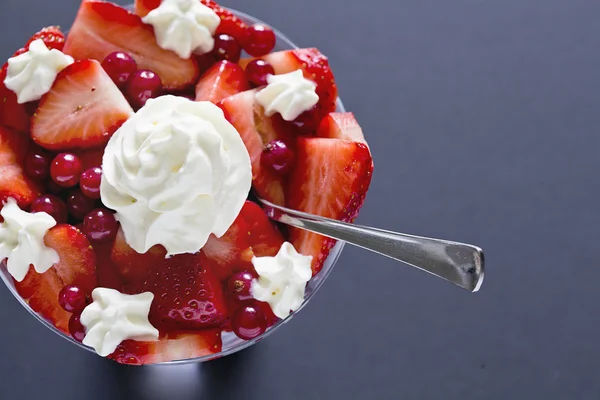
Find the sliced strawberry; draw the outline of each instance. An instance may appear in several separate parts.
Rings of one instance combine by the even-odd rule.
[[[317,137],[339,139],[362,143],[368,146],[362,130],[353,113],[349,112],[342,113],[331,113],[322,120],[319,126],[317,133]]]
[[[156,342],[142,342],[130,340],[122,342],[114,353],[107,357],[119,363],[131,365],[143,365],[182,360],[187,360],[206,356],[220,352],[222,347],[221,334],[220,330],[204,330],[185,334],[181,333],[175,334],[170,334]]]
[[[113,243],[109,242],[103,243],[94,243],[93,248],[96,258],[97,267],[96,268],[98,286],[100,287],[113,289],[121,291],[123,284],[123,279],[117,266],[111,258],[111,252],[113,247]]]
[[[77,285],[89,294],[97,286],[96,273],[96,261],[94,252],[86,236],[73,226],[67,225],[57,225],[48,232],[45,237],[45,245],[57,251],[60,261],[43,274],[39,274],[31,268],[25,279],[20,283],[15,281],[15,285],[20,295],[28,302],[32,309],[54,324],[60,330],[68,333],[68,324],[71,314],[63,310],[58,302],[58,296],[62,288],[68,285]]]
[[[228,120],[238,131],[250,155],[253,172],[253,188],[261,198],[265,199],[278,204],[284,204],[285,198],[282,177],[261,165],[261,158],[265,145],[271,141],[277,139],[283,140],[289,146],[293,146],[294,140],[281,124],[280,119],[266,117],[264,110],[255,100],[256,90],[250,90],[224,99],[220,104]]]
[[[116,265],[121,276],[124,281],[130,283],[139,283],[145,278],[151,265],[155,264],[159,264],[163,262],[166,256],[166,250],[161,246],[154,246],[146,253],[140,254],[131,248],[127,243],[122,229],[120,229],[115,239],[114,244],[110,252],[110,256],[112,260]]]
[[[248,25],[230,11],[211,0],[200,0],[202,4],[212,9],[221,19],[221,23],[216,32],[216,34],[225,33],[234,36],[241,44],[245,38]],[[151,11],[159,7],[161,3],[161,0],[135,0],[135,13],[141,17],[145,16]]]
[[[85,149],[105,145],[112,135],[133,113],[132,108],[98,61],[92,60],[85,60],[74,63],[59,73],[51,90],[41,99],[39,107],[32,120],[31,134],[35,142],[47,149],[56,150],[79,148]]]
[[[64,47],[65,37],[59,26],[50,26],[45,28],[44,28],[33,36],[26,44],[25,48],[28,48],[31,43],[36,40],[42,39],[46,45],[50,49],[56,49],[62,51]]]
[[[222,281],[226,279],[236,272],[252,268],[251,260],[253,256],[253,253],[248,240],[250,229],[244,218],[240,214],[226,233],[222,237],[218,238],[212,235],[201,251],[202,255],[208,259],[213,266],[213,270],[218,279]]]
[[[23,134],[15,132],[0,126],[0,209],[4,201],[11,197],[16,200],[20,208],[27,209],[31,204],[41,193],[41,187],[36,183],[27,177],[22,167],[25,156],[30,146],[30,141],[28,137]]]
[[[273,223],[269,219],[261,207],[257,204],[247,200],[241,211],[240,215],[245,221],[248,226],[249,234],[247,239],[252,249],[253,254],[258,257],[271,256],[275,256],[279,251],[284,240],[281,234]]]
[[[3,84],[5,79],[6,79],[8,67],[8,62],[5,63],[0,71],[0,124],[20,132],[29,133],[31,116],[35,107],[30,107],[30,103],[26,104],[19,104],[17,100],[17,95]],[[26,52],[27,48],[21,48],[12,56],[15,57]]]
[[[371,179],[373,168],[373,160],[366,144],[336,139],[320,138],[298,138],[297,147],[297,164],[288,184],[287,197],[289,207],[298,210],[342,221],[354,221],[364,201]],[[319,272],[335,241],[313,233],[296,229],[290,229],[290,240],[300,254],[313,255],[313,274]]]
[[[220,281],[213,272],[215,268],[209,260],[201,254],[181,254],[165,259],[166,251],[157,246],[144,254],[139,254],[129,247],[125,241],[124,236],[121,232],[115,241],[111,257],[125,281],[122,291],[132,294],[150,291],[155,295],[149,317],[151,323],[162,332],[169,332],[190,329],[199,329],[217,327],[226,319],[226,310]]]
[[[303,133],[310,131],[314,131],[322,119],[331,112],[335,111],[338,92],[334,76],[329,65],[328,59],[317,48],[306,48],[308,49],[287,50],[269,54],[261,58],[271,64],[275,70],[275,74],[285,74],[299,69],[303,70],[305,78],[311,80],[317,84],[316,92],[319,97],[319,102],[313,109],[306,112],[297,119],[297,124]],[[244,59],[240,61],[240,65],[244,68],[253,59]]]
[[[84,0],[65,43],[64,52],[79,60],[92,59],[103,61],[106,56],[115,51],[122,51],[131,55],[136,61],[139,68],[151,70],[159,75],[166,90],[179,90],[195,83],[198,77],[198,68],[194,59],[183,60],[173,52],[160,48],[157,44],[152,26],[144,24],[139,16],[113,3],[97,0]]]
[[[196,88],[196,101],[209,101],[215,104],[227,97],[248,90],[249,86],[243,69],[238,65],[229,61],[220,61],[211,67],[201,78]]]

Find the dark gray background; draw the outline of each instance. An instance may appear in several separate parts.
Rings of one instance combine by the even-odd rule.
[[[597,399],[600,395],[599,335],[600,267],[597,263],[600,125],[600,2],[593,0],[301,0],[225,0],[223,4],[251,13],[281,29],[301,46],[317,46],[330,57],[345,103],[359,117],[376,160],[374,180],[360,222],[396,230],[475,243],[486,249],[487,279],[480,294],[471,295],[417,271],[356,249],[346,249],[333,275],[301,315],[264,342],[240,354],[200,366],[133,369],[117,366],[71,345],[39,325],[8,293],[0,287],[0,398],[5,399],[319,399]],[[0,20],[1,57],[7,57],[41,26],[58,23],[67,27],[75,15],[78,0],[4,0]]]

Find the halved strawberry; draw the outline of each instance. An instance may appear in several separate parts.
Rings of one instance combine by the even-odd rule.
[[[253,253],[248,240],[250,231],[249,227],[244,218],[240,214],[226,233],[222,237],[218,238],[212,235],[202,249],[201,254],[209,260],[215,274],[221,281],[226,279],[236,272],[252,268],[251,260],[253,256]]]
[[[221,18],[221,23],[217,30],[216,34],[225,33],[234,36],[241,44],[245,38],[248,25],[228,10],[211,0],[200,0],[201,3],[210,8]],[[141,17],[146,16],[151,11],[159,7],[161,3],[161,0],[135,0],[135,13]]]
[[[84,60],[72,64],[59,73],[50,91],[41,99],[39,107],[32,120],[31,134],[34,141],[43,147],[52,150],[60,150],[78,148],[86,149],[104,145],[112,135],[133,113],[132,108],[98,61],[92,60]]]
[[[194,59],[181,59],[176,53],[160,48],[157,44],[152,26],[144,24],[139,16],[115,4],[99,0],[84,0],[67,38],[64,48],[64,52],[79,60],[92,59],[103,61],[106,56],[115,51],[122,51],[131,55],[136,61],[139,69],[150,69],[159,75],[166,90],[179,90],[195,83],[198,77],[198,68]]]
[[[319,126],[317,133],[317,137],[339,139],[362,143],[368,146],[362,130],[353,113],[349,112],[342,113],[331,113],[322,120]]]
[[[313,133],[316,128],[322,119],[331,112],[335,111],[338,92],[334,76],[329,65],[328,58],[315,48],[308,48],[304,49],[289,50],[272,53],[260,58],[271,64],[275,70],[275,74],[283,74],[302,69],[305,77],[317,84],[316,92],[319,97],[319,102],[314,108],[302,114],[296,121],[301,133]],[[244,68],[253,58],[240,60],[239,64]]]
[[[0,71],[0,124],[20,132],[29,133],[31,116],[35,107],[30,107],[30,103],[26,104],[19,104],[17,100],[17,95],[3,84],[5,79],[6,79],[8,67],[8,62],[6,62]],[[15,57],[26,52],[27,48],[21,48],[12,56]]]
[[[240,213],[241,218],[245,221],[248,227],[249,233],[247,240],[251,247],[254,255],[259,257],[270,256],[275,256],[279,251],[284,241],[283,237],[274,224],[273,224],[259,205],[251,201],[246,201]]]
[[[96,274],[96,257],[86,236],[76,228],[70,225],[57,225],[47,233],[44,240],[46,245],[56,251],[60,261],[43,274],[38,274],[32,267],[24,280],[20,283],[15,281],[15,285],[20,295],[28,302],[32,309],[54,324],[59,330],[68,333],[68,324],[71,314],[63,310],[58,302],[58,296],[62,288],[68,285],[77,285],[90,294],[97,285]]]
[[[41,187],[36,183],[27,177],[22,167],[25,156],[30,146],[30,140],[26,135],[12,131],[6,128],[0,126],[0,209],[2,205],[9,197],[15,198],[20,208],[27,209],[31,204],[41,193]]]
[[[243,69],[238,65],[229,61],[220,61],[212,66],[201,78],[196,87],[196,101],[209,101],[215,104],[227,97],[248,90],[249,86]]]
[[[342,221],[354,221],[363,203],[370,184],[373,168],[373,160],[366,144],[337,139],[321,138],[305,138],[299,137],[297,143],[297,163],[288,184],[286,196],[290,208]],[[301,254],[313,256],[313,274],[319,272],[331,248],[335,244],[334,240],[306,231],[291,228],[290,233],[290,241]]]
[[[112,248],[110,252],[110,256],[112,260],[116,265],[123,281],[127,283],[139,283],[145,278],[151,265],[163,262],[166,256],[166,251],[163,247],[158,245],[153,247],[146,253],[142,254],[138,253],[127,244],[123,230],[119,229]]]
[[[46,45],[50,49],[56,49],[62,51],[64,47],[65,37],[59,26],[49,26],[36,33],[26,44],[25,48],[28,48],[31,43],[36,40],[42,39]]]
[[[220,352],[222,347],[221,334],[220,330],[204,330],[191,333],[186,333],[170,334],[156,342],[144,342],[129,340],[122,342],[114,353],[107,357],[121,364],[136,365],[143,365],[182,360],[187,360],[214,354]]]
[[[96,258],[96,264],[97,262],[96,270],[98,287],[114,289],[121,291],[124,284],[123,279],[117,266],[111,258],[113,243],[109,242],[99,243],[94,243],[93,248]]]
[[[285,197],[282,177],[261,165],[261,158],[265,145],[271,141],[277,139],[284,141],[288,146],[293,147],[294,139],[284,128],[279,118],[269,118],[264,113],[264,108],[255,101],[256,90],[249,90],[224,99],[219,105],[223,109],[228,120],[238,131],[250,155],[253,173],[253,188],[260,197],[277,204],[284,204]]]
[[[129,247],[124,239],[124,235],[120,234],[115,241],[111,257],[125,282],[122,288],[123,292],[131,294],[151,292],[155,295],[149,317],[150,322],[162,332],[167,332],[218,327],[226,318],[226,310],[220,281],[213,272],[214,267],[208,259],[201,254],[181,254],[165,259],[166,252],[157,247],[144,254],[139,254]]]

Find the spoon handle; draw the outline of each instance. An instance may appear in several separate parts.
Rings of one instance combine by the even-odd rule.
[[[472,292],[478,291],[483,281],[484,275],[484,256],[481,249],[471,245],[443,240],[416,236],[346,223],[281,207],[261,199],[269,218],[288,225],[313,232],[360,247],[410,265],[448,281],[462,288]]]

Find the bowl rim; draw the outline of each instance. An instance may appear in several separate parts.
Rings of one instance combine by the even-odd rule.
[[[154,366],[199,363],[227,356],[247,348],[266,338],[288,322],[303,309],[325,282],[332,271],[340,256],[344,247],[345,243],[341,241],[337,241],[330,251],[321,271],[309,281],[303,302],[300,308],[284,319],[271,326],[261,335],[251,340],[243,340],[236,337],[233,333],[222,331],[222,348],[225,348],[225,339],[234,342],[226,349],[201,357],[148,364]],[[60,330],[32,309],[16,290],[12,277],[5,268],[0,268],[0,277],[12,294],[25,309],[47,328],[64,339],[87,351],[97,355],[93,348],[84,345]],[[270,26],[276,34],[277,40],[284,43],[289,49],[296,49],[300,48],[279,30],[255,17],[232,8],[226,8],[248,23],[254,24],[258,23]],[[336,112],[346,112],[343,102],[338,96]],[[123,7],[132,10],[135,5],[129,4]],[[310,292],[307,291],[310,285]]]

